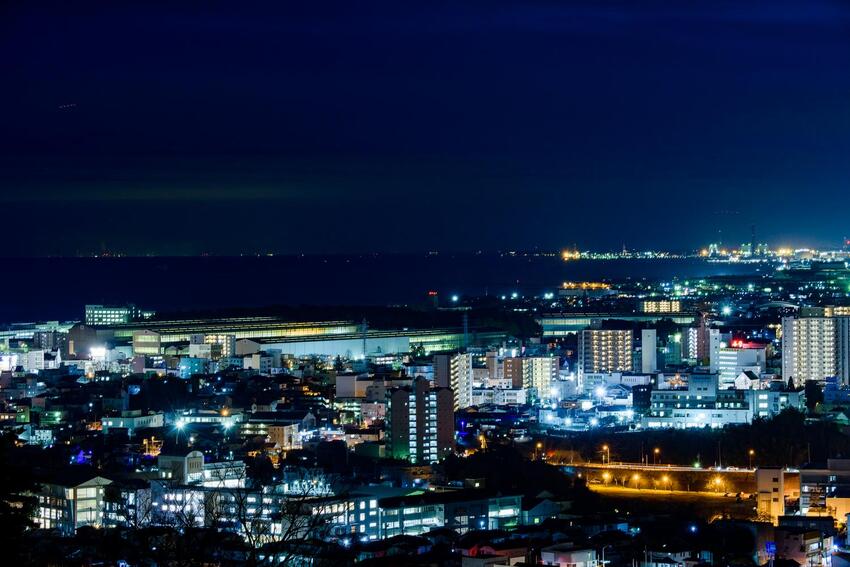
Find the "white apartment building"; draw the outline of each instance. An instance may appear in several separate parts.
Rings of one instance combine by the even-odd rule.
[[[472,399],[473,381],[474,383],[473,370],[473,356],[469,353],[459,353],[452,356],[450,362],[450,386],[454,393],[454,407],[455,411],[468,407],[473,405]]]
[[[522,366],[523,378],[523,388],[528,389],[535,388],[539,398],[549,398],[552,385],[558,378],[559,370],[559,358],[554,356],[535,356],[523,358]]]
[[[786,381],[791,376],[798,385],[808,380],[824,381],[828,377],[837,376],[842,384],[850,384],[850,317],[785,317],[782,322],[782,359],[783,377]]]

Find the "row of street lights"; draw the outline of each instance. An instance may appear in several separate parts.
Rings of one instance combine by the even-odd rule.
[[[601,446],[601,461],[603,465],[611,463],[610,456],[610,447],[607,443]],[[653,465],[657,465],[662,464],[660,458],[661,450],[658,446],[653,449]],[[749,449],[748,452],[749,469],[753,470],[753,459],[755,455],[754,449]]]
[[[633,473],[629,479],[624,478],[622,482],[623,486],[625,486],[627,481],[633,486],[640,489],[641,485],[641,481],[643,478],[639,473]],[[672,490],[672,479],[666,474],[656,481],[656,483],[660,483],[662,488],[667,488]],[[602,476],[605,484],[608,484],[613,478],[612,474],[606,470]]]

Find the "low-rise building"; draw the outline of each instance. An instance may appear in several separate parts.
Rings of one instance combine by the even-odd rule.
[[[650,409],[642,421],[643,427],[656,428],[686,428],[701,427],[720,428],[727,425],[751,423],[754,418],[766,418],[777,414],[787,408],[801,409],[804,404],[803,392],[766,390],[723,390],[718,388],[718,374],[692,374],[688,379],[687,388],[658,390],[652,391]]]
[[[464,533],[470,530],[480,530],[485,529],[496,530],[517,527],[521,520],[521,495],[503,495],[476,490],[461,490],[444,492],[429,492],[405,496],[380,499],[378,503],[381,510],[380,519],[380,538],[387,538],[399,535],[418,535],[439,527],[444,527]]]
[[[126,430],[128,436],[132,438],[138,429],[149,428],[157,428],[164,427],[165,423],[164,413],[152,413],[144,414],[139,410],[132,411],[123,411],[119,417],[105,417],[101,419],[101,428],[103,433],[106,434],[115,429]]]
[[[64,536],[73,536],[77,529],[86,526],[99,527],[103,526],[104,499],[105,489],[112,481],[103,477],[86,473],[82,474],[72,471],[65,471],[54,479],[39,483],[40,489],[37,495],[37,508],[34,520],[41,529],[56,530]]]

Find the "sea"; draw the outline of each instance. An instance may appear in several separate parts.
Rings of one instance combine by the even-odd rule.
[[[564,261],[557,256],[489,254],[438,254],[392,255],[279,255],[271,256],[10,258],[5,260],[0,283],[0,323],[82,319],[85,304],[134,304],[140,308],[166,312],[278,305],[401,305],[422,304],[429,291],[436,291],[444,303],[453,295],[536,295],[555,291],[563,281],[688,278],[709,276],[756,274],[773,269],[765,264],[717,264],[696,258],[676,259],[624,259]]]

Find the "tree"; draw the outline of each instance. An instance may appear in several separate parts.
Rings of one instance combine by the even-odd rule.
[[[817,408],[818,404],[822,403],[824,400],[822,388],[818,382],[814,380],[806,380],[804,388],[807,409],[811,412],[815,412]]]
[[[33,520],[37,505],[37,499],[34,495],[38,487],[33,481],[25,459],[18,458],[15,454],[16,446],[16,436],[14,431],[0,435],[0,468],[0,546],[10,564],[15,564],[23,552],[22,539],[25,531],[36,526]]]
[[[244,539],[246,546],[246,565],[287,565],[301,549],[298,544],[309,539],[324,540],[329,534],[333,517],[339,515],[340,507],[349,506],[345,493],[337,486],[331,486],[331,480],[323,473],[301,469],[293,469],[286,472],[284,482],[276,485],[265,485],[254,482],[247,477],[222,479],[218,486],[207,493],[205,504],[207,525],[223,531],[230,531],[238,534]],[[261,560],[263,550],[273,547],[275,551],[273,560],[267,556]]]

